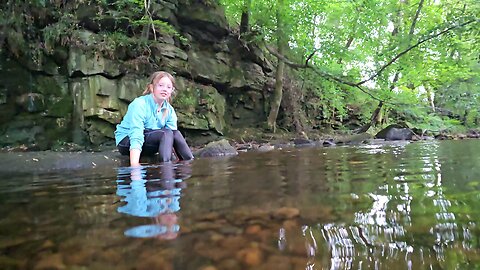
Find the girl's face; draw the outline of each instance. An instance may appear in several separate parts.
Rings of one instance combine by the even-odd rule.
[[[153,94],[155,100],[158,104],[162,104],[164,100],[168,100],[171,96],[171,95],[174,90],[173,84],[171,80],[166,76],[165,76],[160,79],[155,81],[154,82],[151,86],[151,91]]]

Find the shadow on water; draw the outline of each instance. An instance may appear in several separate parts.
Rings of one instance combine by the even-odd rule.
[[[480,267],[479,246],[480,196],[478,192],[480,185],[480,140],[461,141],[402,143],[329,148],[293,149],[263,153],[244,153],[236,157],[200,159],[191,162],[155,165],[134,168],[122,167],[100,172],[87,171],[15,177],[0,182],[0,269],[66,269],[76,268],[99,269],[432,269],[470,269]]]

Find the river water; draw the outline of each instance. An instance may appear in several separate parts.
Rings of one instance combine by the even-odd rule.
[[[135,169],[113,168],[34,175],[7,175],[0,180],[0,269],[315,269],[472,269],[480,267],[480,140],[434,141],[324,148],[283,149],[264,153],[243,153],[234,157],[197,159],[192,162],[150,166]]]

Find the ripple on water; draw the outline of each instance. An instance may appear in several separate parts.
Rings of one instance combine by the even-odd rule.
[[[480,175],[479,157],[480,145],[477,141],[453,142],[436,142],[395,143],[350,147],[292,149],[262,153],[243,153],[235,157],[200,159],[185,163],[146,166],[134,171],[130,168],[115,168],[101,172],[95,171],[64,172],[56,174],[13,176],[0,182],[0,268],[53,268],[128,269],[136,268],[223,269],[390,269],[423,269],[470,268],[480,265],[477,240],[480,212],[478,191]]]

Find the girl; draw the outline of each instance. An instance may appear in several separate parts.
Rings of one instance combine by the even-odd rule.
[[[135,98],[128,107],[128,110],[121,123],[117,125],[115,133],[116,144],[121,154],[130,156],[130,166],[139,166],[140,155],[153,155],[158,152],[161,161],[166,162],[171,161],[172,149],[174,148],[177,155],[180,160],[188,160],[193,159],[192,153],[181,133],[177,129],[177,117],[174,108],[170,105],[169,101],[172,95],[175,91],[175,81],[172,75],[163,71],[152,73],[151,79],[142,96]]]

